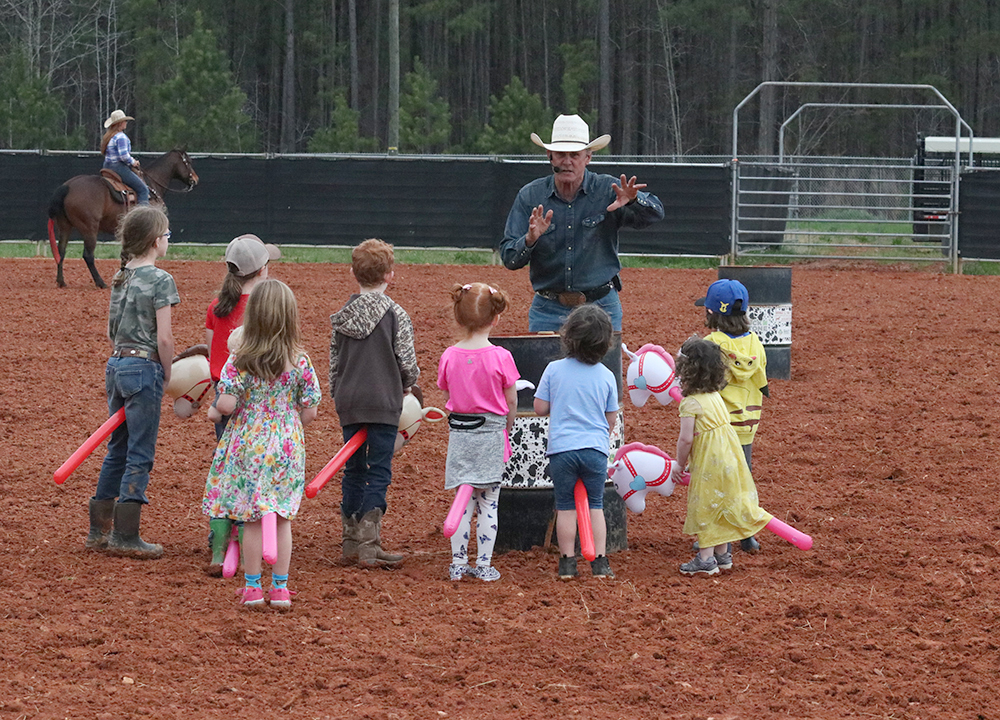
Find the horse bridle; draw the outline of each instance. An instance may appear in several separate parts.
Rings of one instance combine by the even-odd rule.
[[[186,188],[182,190],[175,190],[170,187],[170,179],[162,187],[164,191],[179,193],[186,193],[192,191],[197,183],[193,180],[195,173],[186,152],[178,150],[184,167],[187,171]],[[163,203],[162,193],[154,187],[154,183],[150,182],[145,170],[140,167],[139,174],[149,189],[151,196],[154,196]],[[160,183],[154,181],[157,186]]]

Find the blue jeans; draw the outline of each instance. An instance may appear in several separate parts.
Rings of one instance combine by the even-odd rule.
[[[577,479],[582,480],[587,491],[590,508],[594,510],[603,508],[603,497],[608,476],[607,472],[608,454],[589,448],[553,454],[548,457],[549,465],[549,474],[553,484],[556,510],[576,510],[574,491]]]
[[[110,417],[124,406],[126,417],[125,422],[118,426],[109,438],[107,454],[102,465],[93,500],[99,501],[117,497],[120,502],[136,502],[147,504],[146,490],[149,482],[149,474],[153,466],[163,394],[163,368],[160,363],[138,358],[121,358],[111,357],[106,365],[106,390]]]
[[[387,508],[386,493],[391,481],[391,464],[398,427],[394,425],[372,423],[346,425],[342,427],[345,444],[361,429],[367,427],[367,439],[346,462],[342,479],[342,498],[341,511],[346,516],[353,516],[359,519],[373,509],[381,509],[384,513]]]
[[[119,161],[114,162],[105,162],[104,167],[114,171],[121,177],[122,181],[136,192],[137,196],[137,204],[144,205],[149,205],[149,192],[148,188],[141,178],[127,165]]]
[[[565,321],[574,308],[565,306],[555,300],[550,300],[535,294],[529,309],[529,332],[558,332]],[[620,332],[622,328],[622,309],[617,291],[613,287],[608,295],[592,303],[607,311],[611,318],[613,329]]]

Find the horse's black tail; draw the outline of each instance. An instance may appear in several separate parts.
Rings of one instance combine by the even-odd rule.
[[[63,183],[55,192],[51,199],[48,214],[49,218],[65,217],[64,201],[69,191],[69,186]]]

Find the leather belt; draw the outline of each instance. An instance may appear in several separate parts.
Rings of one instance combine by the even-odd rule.
[[[157,352],[131,347],[119,347],[114,350],[111,357],[134,357],[143,359],[147,359],[153,362],[159,362],[159,357]]]
[[[567,307],[575,307],[589,302],[593,302],[602,298],[609,294],[614,285],[611,281],[602,285],[588,290],[580,291],[565,291],[561,292],[549,291],[536,291],[536,294],[546,299],[556,301]]]

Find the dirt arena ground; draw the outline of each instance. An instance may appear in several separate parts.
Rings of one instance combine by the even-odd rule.
[[[846,267],[795,267],[792,381],[774,381],[753,456],[762,506],[816,539],[807,553],[767,534],[759,556],[736,553],[733,571],[699,581],[682,577],[676,567],[690,556],[690,539],[682,534],[685,494],[652,498],[644,515],[628,517],[629,550],[611,556],[617,579],[557,582],[555,554],[542,548],[495,557],[501,581],[448,583],[449,545],[439,529],[452,497],[442,489],[447,428],[429,425],[397,456],[384,531],[386,546],[408,555],[403,570],[371,571],[339,567],[339,483],[304,503],[295,530],[291,586],[298,590],[291,613],[244,612],[233,599],[240,581],[206,577],[206,524],[199,507],[214,436],[203,411],[184,422],[165,409],[142,534],[166,547],[163,559],[151,562],[115,559],[83,550],[88,503],[104,451],[100,448],[60,487],[51,474],[107,416],[103,390],[108,292],[95,289],[78,254],[67,260],[67,290],[56,289],[51,259],[0,260],[3,297],[0,398],[2,452],[0,544],[0,720],[27,718],[436,718],[678,718],[728,720],[792,718],[1000,718],[997,424],[998,329],[980,318],[996,310],[1000,279]],[[437,360],[453,335],[444,289],[454,280],[494,282],[509,291],[516,302],[498,332],[518,335],[527,329],[528,278],[499,267],[399,266],[391,294],[413,315],[427,403],[443,404],[434,384]],[[691,303],[716,276],[713,270],[626,270],[624,339],[632,348],[651,341],[672,349],[701,327],[701,312]],[[297,292],[307,347],[323,379],[328,367],[329,316],[352,291],[346,266],[276,264],[272,272]],[[182,294],[173,325],[179,349],[202,341],[204,312],[221,278],[222,264],[167,261]],[[625,400],[626,438],[674,450],[678,425],[675,405],[634,408]],[[308,430],[308,478],[321,468],[342,443],[332,402],[324,396],[319,418]],[[98,266],[109,280],[117,263],[104,261]]]

